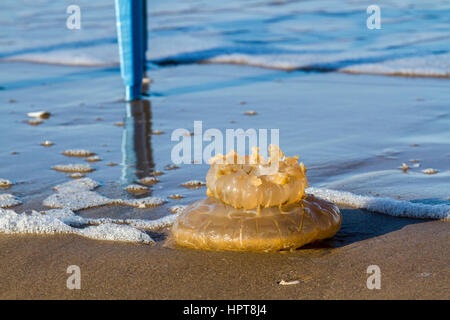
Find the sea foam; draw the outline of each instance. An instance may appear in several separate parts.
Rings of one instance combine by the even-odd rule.
[[[338,204],[346,205],[354,208],[363,209],[370,211],[398,217],[450,220],[450,206],[445,204],[433,205],[418,203],[414,203],[409,201],[390,199],[392,198],[374,197],[358,195],[349,192],[310,187],[306,191],[309,193],[321,198],[332,202]]]
[[[58,192],[43,200],[43,205],[52,208],[66,208],[75,211],[84,209],[109,205],[122,205],[140,208],[146,208],[163,205],[166,201],[164,199],[156,197],[149,197],[138,199],[112,199],[101,195],[93,190],[99,186],[99,183],[89,178],[83,178],[81,179],[74,180],[55,186],[53,189]]]

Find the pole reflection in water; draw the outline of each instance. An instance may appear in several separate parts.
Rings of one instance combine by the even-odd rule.
[[[126,104],[126,117],[122,140],[122,183],[126,184],[131,183],[139,179],[150,175],[154,167],[151,144],[151,105],[149,101],[144,100],[133,101]]]

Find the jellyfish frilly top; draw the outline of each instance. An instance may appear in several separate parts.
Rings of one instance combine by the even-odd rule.
[[[340,229],[342,217],[336,205],[305,193],[305,189],[308,185],[305,166],[298,162],[298,157],[285,157],[278,147],[269,145],[269,159],[264,160],[255,147],[250,156],[241,156],[232,151],[226,155],[218,155],[210,159],[211,167],[207,174],[207,198],[190,204],[177,219],[172,228],[172,237],[178,245],[198,249],[244,251],[274,251],[294,249],[315,241],[332,237]]]

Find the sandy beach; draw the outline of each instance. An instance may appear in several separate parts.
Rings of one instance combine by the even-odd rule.
[[[390,217],[343,209],[344,225],[334,239],[293,252],[279,253],[243,253],[199,251],[172,247],[165,239],[168,232],[162,232],[154,246],[95,241],[73,236],[40,236],[24,235],[18,236],[0,235],[0,264],[2,289],[0,295],[1,299],[449,299],[450,272],[448,265],[450,233],[447,222],[415,220]],[[70,290],[65,286],[68,275],[65,271],[69,265],[79,265],[81,270],[81,290]],[[367,277],[367,266],[376,264],[381,268],[381,290],[369,290],[366,285]],[[287,281],[301,280],[299,284],[283,286],[277,283],[282,280]]]
[[[442,1],[386,4],[380,31],[366,28],[366,5],[349,0],[333,6],[327,1],[231,1],[226,3],[206,1],[149,2],[147,68],[148,90],[139,101],[125,102],[119,64],[113,1],[79,1],[83,18],[80,30],[66,29],[66,4],[47,1],[22,6],[10,0],[0,14],[0,100],[0,299],[450,299],[450,117],[449,106],[450,56],[447,6]],[[270,253],[195,251],[174,246],[168,222],[160,229],[143,227],[165,218],[173,222],[178,209],[206,197],[205,177],[210,167],[207,159],[191,159],[175,164],[173,150],[184,137],[204,150],[212,138],[205,133],[210,129],[223,134],[228,130],[279,130],[279,146],[287,156],[298,156],[305,166],[311,193],[338,204],[343,216],[342,227],[333,238],[288,252]],[[66,287],[67,267],[73,265],[81,267],[81,290],[70,290]],[[367,288],[368,266],[378,266],[381,273],[381,289]],[[59,185],[82,177],[94,186],[86,188],[65,188]],[[74,177],[64,169],[86,171]],[[235,146],[226,146],[217,152],[225,153]],[[177,141],[174,132],[184,131]],[[45,119],[35,116],[47,111]]]

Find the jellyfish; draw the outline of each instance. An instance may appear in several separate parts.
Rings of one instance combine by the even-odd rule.
[[[298,162],[298,157],[286,157],[276,145],[269,145],[269,158],[265,160],[260,154],[258,148],[253,148],[251,155],[241,156],[232,150],[226,155],[219,154],[209,160],[211,165],[206,177],[207,197],[191,204],[178,216],[172,228],[172,237],[177,245],[196,249],[242,251],[275,251],[295,249],[312,242],[333,237],[342,225],[342,215],[335,204],[305,193],[305,189],[308,185],[305,166]]]

